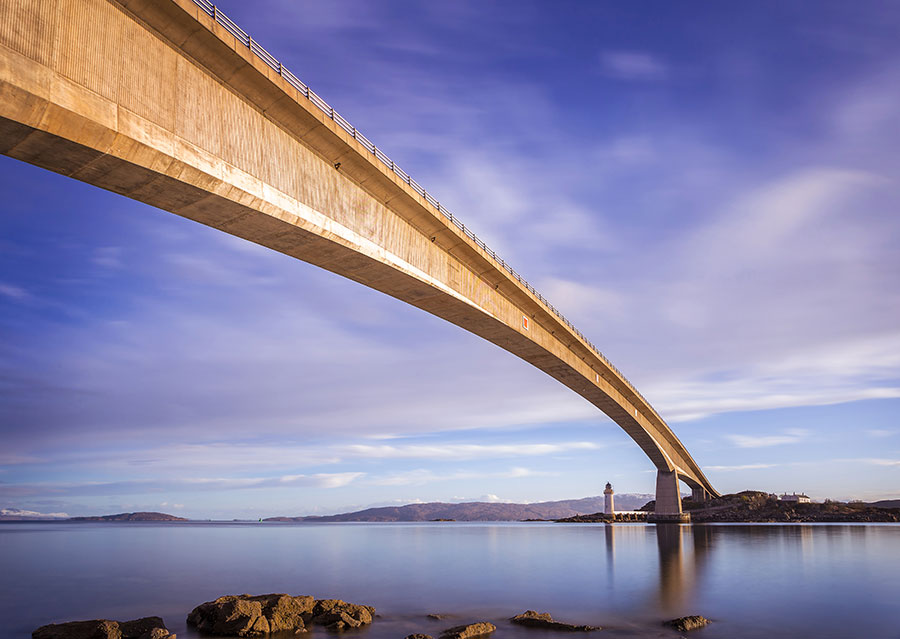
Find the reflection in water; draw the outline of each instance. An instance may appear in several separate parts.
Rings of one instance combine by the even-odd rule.
[[[674,616],[682,613],[688,604],[693,600],[707,560],[712,540],[712,532],[710,528],[702,526],[664,524],[655,526],[659,559],[659,586],[658,605],[661,610]],[[685,545],[690,545],[690,551],[685,552]]]
[[[656,525],[656,534],[659,557],[659,607],[666,612],[671,612],[682,607],[688,595],[688,591],[693,589],[693,577],[690,570],[686,571],[684,565],[683,538],[684,530],[687,526],[675,524]]]
[[[608,578],[611,585],[614,581],[615,571],[614,565],[615,561],[615,525],[609,524],[605,526],[606,560]]]
[[[650,526],[638,526],[626,524],[606,524],[604,533],[608,582],[611,590],[615,591],[616,571],[620,572],[618,581],[627,581],[631,572],[641,569],[627,555],[631,546],[643,546],[648,541],[652,544],[655,535],[658,554],[658,584],[647,594],[651,600],[644,608],[657,609],[673,616],[680,616],[695,600],[711,553],[714,530],[710,527],[670,524]],[[616,547],[617,537],[626,558],[616,566]]]

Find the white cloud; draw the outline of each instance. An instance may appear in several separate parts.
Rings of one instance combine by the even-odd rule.
[[[346,472],[342,473],[319,473],[311,475],[287,475],[280,478],[281,484],[293,484],[308,485],[310,484],[326,488],[336,488],[348,485],[365,474],[361,472]]]
[[[346,472],[344,473],[322,473],[307,475],[295,475],[264,477],[173,477],[161,479],[146,479],[103,482],[56,482],[0,484],[0,497],[18,497],[36,495],[72,496],[77,495],[129,495],[168,492],[221,491],[252,489],[267,489],[285,487],[303,487],[336,488],[342,487],[365,475],[360,472]]]
[[[96,265],[109,270],[113,270],[122,268],[124,263],[122,258],[124,251],[123,247],[113,246],[106,246],[94,249],[93,262]]]
[[[417,469],[389,474],[381,477],[373,477],[368,480],[369,484],[377,486],[394,486],[417,485],[439,482],[454,482],[468,480],[507,479],[518,479],[527,477],[553,476],[559,474],[517,467],[504,471],[456,471],[441,473],[437,473],[429,469]]]
[[[736,445],[742,448],[753,448],[774,446],[792,444],[800,442],[809,437],[809,431],[802,429],[790,429],[779,435],[727,435],[726,437]]]
[[[612,76],[623,80],[640,81],[657,80],[663,78],[667,75],[666,67],[658,58],[647,52],[635,51],[608,51],[600,54],[600,62],[603,71]]]
[[[18,286],[13,285],[0,282],[0,295],[2,295],[17,301],[22,301],[30,298],[30,294],[24,289]]]
[[[854,459],[837,460],[839,461],[854,462],[877,466],[891,467],[900,466],[900,459],[872,458],[858,458]]]
[[[708,465],[704,466],[704,470],[717,471],[733,471],[748,470],[765,469],[775,467],[775,464],[764,464],[761,463],[757,464],[729,465]]]
[[[42,513],[37,511],[12,508],[2,508],[0,511],[0,516],[18,516],[36,518],[69,518],[68,514],[64,512],[60,512]]]
[[[575,451],[600,449],[601,445],[591,442],[569,442],[554,444],[448,444],[431,446],[418,444],[402,445],[349,445],[344,448],[353,457],[387,459],[391,458],[444,459],[460,460],[469,459],[528,456],[541,456]]]

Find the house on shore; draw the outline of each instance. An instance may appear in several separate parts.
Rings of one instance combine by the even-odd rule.
[[[799,494],[795,493],[789,494],[785,493],[780,496],[779,500],[783,502],[798,503],[811,503],[810,497],[802,493]]]

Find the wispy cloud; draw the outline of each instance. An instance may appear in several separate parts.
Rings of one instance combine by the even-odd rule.
[[[91,496],[143,494],[177,492],[220,491],[298,487],[340,488],[364,476],[363,472],[346,472],[344,473],[325,473],[271,477],[233,478],[179,478],[130,480],[107,482],[60,482],[0,484],[0,498],[27,497],[36,495],[67,496]]]
[[[367,480],[369,484],[377,486],[395,486],[422,485],[430,483],[470,480],[509,479],[517,479],[527,477],[549,477],[559,474],[519,467],[515,467],[504,471],[476,471],[464,470],[439,473],[429,469],[417,469],[389,474],[379,477],[372,477]]]
[[[718,471],[730,471],[751,470],[772,468],[776,466],[775,464],[764,464],[761,463],[757,464],[729,465],[707,465],[703,467],[707,470]]]
[[[647,52],[639,51],[607,51],[600,54],[600,62],[602,70],[607,74],[620,79],[632,81],[640,81],[657,80],[666,76],[667,72],[666,66],[655,56]]]
[[[127,475],[141,474],[179,475],[186,481],[194,474],[193,482],[203,482],[210,470],[228,468],[237,473],[252,473],[261,468],[285,473],[279,477],[282,483],[315,478],[344,478],[346,474],[309,475],[292,472],[304,468],[317,469],[342,463],[372,460],[452,461],[487,460],[523,457],[558,456],[602,449],[603,444],[583,441],[546,443],[472,444],[449,443],[439,444],[406,444],[382,445],[337,443],[313,445],[291,441],[264,444],[241,441],[228,442],[210,441],[159,446],[143,446],[117,450],[115,458],[111,460],[108,446],[57,452],[50,457],[0,456],[0,461],[14,464],[51,465],[58,472],[63,469],[69,472],[89,472],[102,464],[103,472]],[[533,475],[533,471],[520,467],[509,471],[521,477]]]
[[[464,503],[473,502],[502,503],[509,502],[495,494],[487,493],[489,494],[484,494],[477,497],[465,497],[455,496],[451,498],[452,502]]]
[[[898,431],[889,430],[885,429],[867,429],[865,432],[868,436],[876,438],[881,438],[890,437],[898,434]]]
[[[725,437],[739,447],[744,448],[754,448],[775,446],[793,444],[798,443],[806,439],[809,435],[809,431],[802,429],[789,429],[782,434],[776,435],[728,435]]]
[[[123,268],[123,255],[124,251],[122,247],[114,246],[105,246],[94,249],[93,263],[102,268],[112,270]]]
[[[24,288],[10,284],[0,282],[0,295],[4,296],[13,300],[20,301],[28,299],[30,295]]]
[[[549,455],[575,451],[594,450],[601,448],[599,444],[591,442],[568,442],[553,444],[450,444],[430,446],[414,444],[401,446],[391,445],[350,445],[344,449],[356,457],[378,458],[382,459],[391,458],[440,459],[462,460],[467,459]]]
[[[875,466],[891,467],[900,466],[900,459],[872,458],[853,458],[851,459],[840,459],[835,461],[859,463]]]

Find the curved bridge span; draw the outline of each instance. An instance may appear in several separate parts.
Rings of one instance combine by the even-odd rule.
[[[0,5],[0,152],[169,211],[337,273],[436,315],[494,343],[547,373],[595,405],[628,433],[657,467],[657,515],[677,519],[681,512],[678,480],[688,483],[698,500],[717,493],[667,424],[624,376],[542,296],[393,162],[237,26],[205,0],[4,0]]]

